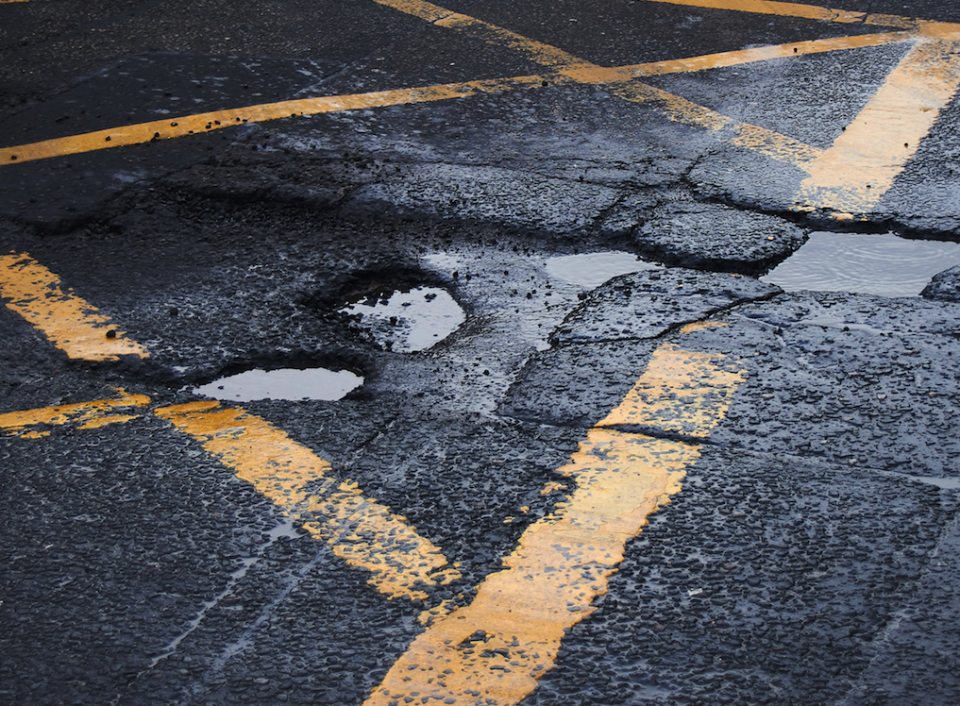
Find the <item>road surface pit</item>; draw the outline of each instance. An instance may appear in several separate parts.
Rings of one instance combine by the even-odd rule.
[[[607,251],[593,253],[553,257],[546,260],[546,271],[553,278],[591,289],[595,288],[614,277],[650,269],[660,269],[659,265],[641,260],[638,256],[624,251]]]
[[[415,352],[428,349],[448,337],[465,321],[466,317],[461,307],[445,289],[428,286],[420,286],[405,290],[395,290],[383,294],[369,296],[338,310],[351,318],[351,326],[368,336],[381,348],[398,352]]]
[[[946,242],[905,239],[892,234],[877,235],[846,233],[814,232],[802,247],[760,280],[782,287],[786,291],[834,291],[895,297],[918,296],[934,275],[960,263],[960,245]]]
[[[191,390],[196,394],[224,401],[243,402],[269,399],[298,401],[305,400],[336,401],[363,383],[363,378],[348,370],[335,371],[323,368],[296,369],[287,368],[271,370],[253,369],[219,379]]]

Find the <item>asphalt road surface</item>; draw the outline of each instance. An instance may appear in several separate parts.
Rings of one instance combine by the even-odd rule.
[[[952,3],[839,0],[830,6],[741,0],[451,1],[441,6],[418,0],[215,2],[211,0],[0,0],[0,702],[12,704],[663,705],[720,704],[958,706],[960,693],[960,10]]]

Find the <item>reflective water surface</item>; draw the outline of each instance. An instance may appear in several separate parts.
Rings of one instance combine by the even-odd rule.
[[[340,399],[363,382],[363,378],[347,370],[334,371],[322,368],[301,369],[282,369],[267,371],[256,369],[219,379],[192,390],[197,394],[225,401],[249,401],[267,399],[292,400],[320,400],[331,401]]]
[[[464,311],[447,291],[441,288],[421,286],[405,292],[396,291],[375,301],[365,301],[352,304],[339,311],[360,316],[358,327],[364,330],[382,347],[398,352],[413,352],[428,349],[454,332],[465,320]]]
[[[760,280],[778,285],[786,291],[809,290],[873,294],[892,297],[903,296],[917,296],[935,274],[960,263],[960,245],[953,243],[905,239],[892,234],[878,235],[843,233],[814,232],[804,246]]]
[[[621,251],[603,252],[575,255],[553,257],[546,260],[546,271],[551,277],[592,289],[616,276],[651,269],[660,269],[658,265],[641,260],[636,255]]]

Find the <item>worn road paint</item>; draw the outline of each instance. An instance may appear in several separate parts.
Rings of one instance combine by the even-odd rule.
[[[641,0],[648,2],[653,2],[711,9],[728,10],[759,14],[768,14],[850,24],[861,24],[871,26],[883,26],[916,31],[925,36],[956,39],[960,38],[960,24],[947,22],[933,21],[897,15],[833,9],[814,5],[763,0]]]
[[[654,352],[643,375],[618,406],[595,426],[602,427],[640,425],[694,437],[706,437],[719,419],[723,418],[735,391],[744,378],[741,372],[723,368],[723,356],[685,351],[672,344],[665,344]]]
[[[739,122],[710,109],[651,86],[633,81],[635,72],[649,71],[651,76],[656,73],[652,64],[611,69],[594,64],[555,47],[522,36],[505,28],[452,11],[422,0],[373,0],[378,3],[415,16],[437,25],[465,32],[492,45],[519,51],[528,59],[556,72],[555,80],[577,83],[610,83],[610,92],[629,101],[648,104],[661,112],[670,120],[716,131],[718,139],[800,166],[819,156],[820,151],[799,141],[761,127]],[[689,59],[695,71],[711,68],[694,59]],[[835,49],[852,48],[840,42]],[[731,127],[729,131],[718,133],[723,127]],[[773,58],[783,56],[780,50]],[[748,59],[742,54],[743,61],[760,59]]]
[[[609,70],[620,74],[629,73],[630,77],[638,78],[677,73],[690,73],[719,68],[724,68],[784,58],[907,42],[912,40],[916,35],[910,32],[888,32],[884,33],[804,41],[725,52],[674,60],[668,60]]]
[[[768,14],[850,24],[861,24],[865,19],[868,13],[838,9],[832,9],[813,5],[762,0],[645,0],[651,2],[689,6],[712,9],[733,10],[759,14]]]
[[[820,150],[768,129],[740,122],[657,88],[632,82],[637,78],[673,73],[692,72],[793,56],[907,41],[913,35],[897,33],[817,40],[607,69],[506,29],[420,0],[373,0],[378,3],[441,26],[467,32],[488,42],[519,52],[553,72],[549,77],[560,82],[613,85],[611,92],[626,100],[650,104],[665,114],[668,119],[717,131],[724,127],[731,128],[719,137],[736,145],[801,167],[820,156]],[[535,75],[358,94],[294,100],[150,122],[0,149],[0,165],[16,163],[198,134],[241,124],[356,109],[443,100],[541,86],[548,77]]]
[[[93,429],[138,418],[140,414],[120,413],[148,405],[151,400],[147,395],[129,395],[122,389],[117,389],[118,393],[123,396],[117,399],[107,399],[67,405],[60,405],[37,409],[0,414],[0,431],[23,438],[40,438],[49,436],[50,432],[42,427],[49,426],[76,425],[81,429]]]
[[[539,76],[522,76],[510,78],[463,82],[415,88],[383,91],[349,95],[317,97],[250,106],[242,108],[211,112],[120,127],[0,149],[0,165],[4,165],[145,143],[209,132],[248,123],[258,123],[279,119],[361,109],[462,98],[484,93],[495,93],[542,84],[543,78]]]
[[[330,464],[268,422],[239,408],[222,407],[214,400],[156,409],[154,413],[201,443],[206,450],[236,472],[237,477],[248,482],[292,518],[303,521],[305,529],[331,546],[334,552],[352,566],[368,570],[371,574],[368,583],[390,598],[427,599],[425,588],[447,583],[460,576],[435,545],[421,536],[404,519],[363,494],[354,482],[332,477]]]
[[[888,76],[883,84],[855,119],[824,153],[806,167],[809,177],[802,182],[796,200],[802,210],[829,209],[843,215],[862,214],[878,203],[916,152],[922,139],[929,133],[940,114],[960,89],[960,41],[920,39],[910,50]]]
[[[63,293],[59,277],[24,253],[0,256],[0,297],[7,299],[6,305],[42,332],[55,346],[63,351],[71,358],[92,361],[117,360],[120,355],[133,355],[146,359],[150,355],[143,346],[124,337],[122,332],[115,329],[108,317],[98,313],[97,309],[71,292]]]
[[[699,457],[699,446],[596,426],[558,473],[574,480],[577,488],[553,513],[530,526],[522,536],[517,549],[504,560],[504,569],[488,576],[479,586],[473,602],[440,617],[411,643],[366,702],[364,706],[398,706],[412,701],[497,706],[516,705],[535,689],[539,678],[553,665],[565,632],[596,610],[594,600],[607,591],[608,579],[622,560],[626,542],[640,532],[648,517],[678,492],[687,468]],[[660,348],[633,389],[657,390],[656,399],[648,395],[640,405],[632,393],[602,422],[673,429],[673,418],[688,420],[702,436],[723,419],[734,390],[745,377],[722,356],[684,351],[672,345]],[[687,406],[705,404],[702,413],[687,411]]]

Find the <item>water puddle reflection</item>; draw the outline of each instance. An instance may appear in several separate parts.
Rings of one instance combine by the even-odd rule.
[[[377,299],[371,298],[340,309],[342,313],[356,316],[360,319],[355,325],[370,335],[377,344],[386,349],[401,352],[414,352],[428,349],[454,332],[465,320],[464,311],[447,291],[441,288],[421,286],[405,292],[397,291]]]
[[[609,251],[594,253],[553,257],[546,260],[546,271],[553,278],[592,289],[617,276],[652,269],[660,269],[659,265],[643,261],[633,254],[621,251]]]
[[[835,291],[879,295],[891,297],[917,296],[935,274],[960,263],[960,245],[953,243],[904,239],[892,234],[874,235],[843,233],[813,232],[808,241],[793,255],[760,280],[781,286],[786,291],[810,290],[815,291]]]
[[[224,401],[250,401],[267,399],[284,400],[316,400],[331,401],[338,400],[363,383],[363,378],[347,370],[334,371],[322,368],[301,369],[280,369],[267,371],[256,369],[219,379],[194,389],[194,393]]]

